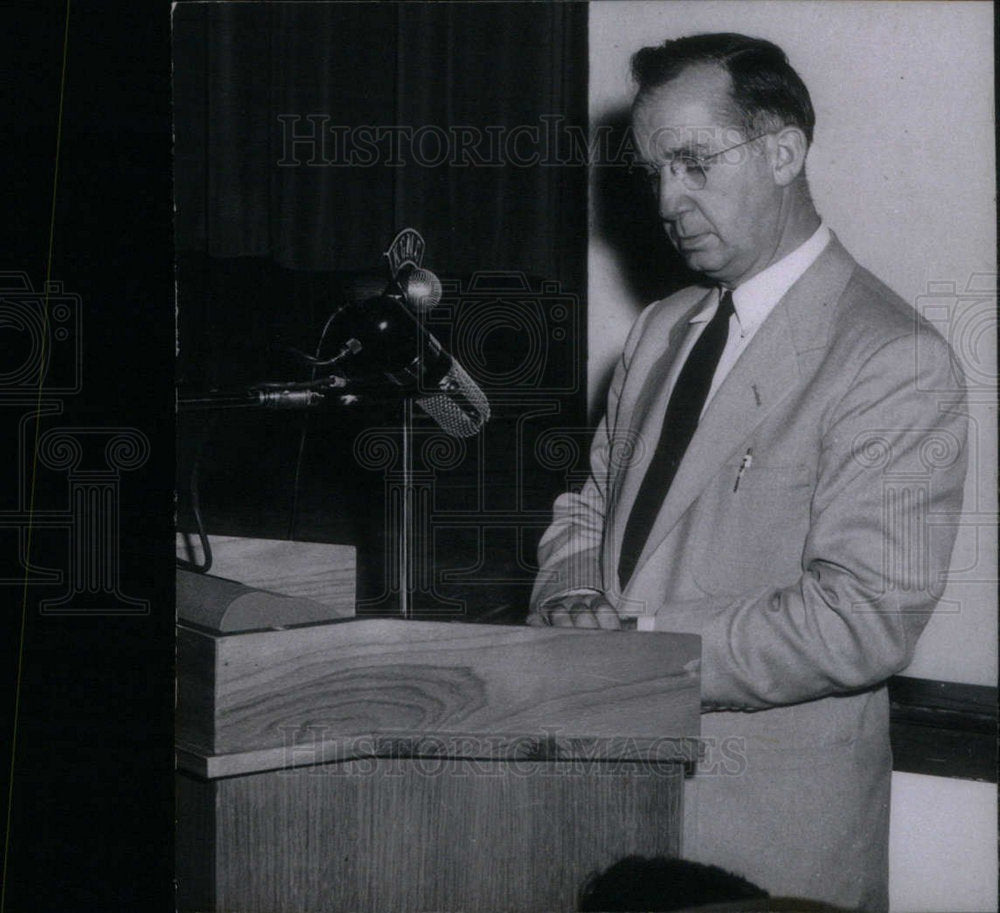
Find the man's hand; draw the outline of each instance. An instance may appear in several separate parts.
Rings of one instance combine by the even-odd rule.
[[[548,626],[616,630],[622,627],[621,618],[602,593],[596,592],[570,594],[550,601],[528,617],[527,624],[534,626]]]

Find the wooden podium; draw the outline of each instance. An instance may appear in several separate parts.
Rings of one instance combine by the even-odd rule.
[[[344,619],[271,630],[221,632],[202,622],[178,624],[177,910],[276,913],[462,911],[572,911],[585,878],[627,855],[679,855],[683,768],[696,757],[699,722],[698,638],[690,635],[586,631],[388,619]]]

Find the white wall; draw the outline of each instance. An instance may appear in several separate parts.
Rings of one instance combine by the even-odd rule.
[[[968,913],[997,910],[997,848],[995,840],[983,839],[983,835],[995,832],[998,811],[996,785],[947,779],[906,773],[894,773],[892,780],[892,808],[890,826],[890,906],[894,913],[920,913],[924,911],[947,911],[951,913]]]
[[[808,165],[810,183],[821,214],[857,259],[933,320],[948,335],[972,382],[972,463],[952,573],[944,598],[920,641],[909,675],[995,685],[997,676],[996,601],[996,251],[993,122],[993,5],[975,2],[750,2],[663,0],[659,2],[595,2],[590,4],[590,111],[592,125],[631,101],[629,57],[639,47],[699,31],[738,31],[772,40],[782,46],[811,91],[818,122]],[[600,412],[599,398],[612,363],[642,302],[628,298],[619,257],[591,219],[589,260],[589,382],[592,415]],[[986,292],[961,294],[971,286],[986,286]]]

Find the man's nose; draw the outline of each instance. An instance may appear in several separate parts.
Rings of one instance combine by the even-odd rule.
[[[665,165],[659,170],[658,193],[658,199],[659,213],[661,218],[668,221],[674,221],[692,208],[689,192],[681,177],[674,174],[669,165]]]

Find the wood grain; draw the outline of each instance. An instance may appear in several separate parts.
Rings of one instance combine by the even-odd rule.
[[[225,635],[184,628],[178,636],[178,763],[214,780],[178,774],[178,909],[234,913],[427,913],[573,910],[584,878],[626,855],[679,854],[683,764],[667,762],[691,757],[699,728],[698,638],[690,635],[585,631],[378,619],[355,619],[293,629]]]
[[[628,854],[678,855],[682,771],[675,765],[655,771],[638,764],[607,765],[583,762],[571,770],[546,761],[519,769],[505,763],[440,760],[427,765],[411,759],[382,759],[213,781],[219,813],[213,897],[201,897],[202,909],[248,913],[286,913],[460,911],[487,913],[574,910],[580,886],[588,876]]]
[[[299,596],[338,608],[355,605],[356,579],[356,551],[354,546],[325,543],[262,539],[212,535],[210,539],[213,561],[210,573],[215,576],[239,582],[252,587],[289,596]],[[187,543],[190,538],[197,544],[197,538],[177,533],[176,544],[178,556],[188,558]]]
[[[217,636],[189,630],[178,644],[190,647],[178,655],[178,738],[189,753],[212,756],[294,749],[357,740],[356,756],[371,754],[370,740],[376,737],[530,738],[560,746],[563,754],[575,739],[592,746],[594,740],[696,737],[699,731],[698,638],[692,635],[587,631],[382,619],[360,619],[279,631]],[[214,645],[215,706],[210,735],[185,696],[198,690],[191,680],[206,681],[207,642]]]

